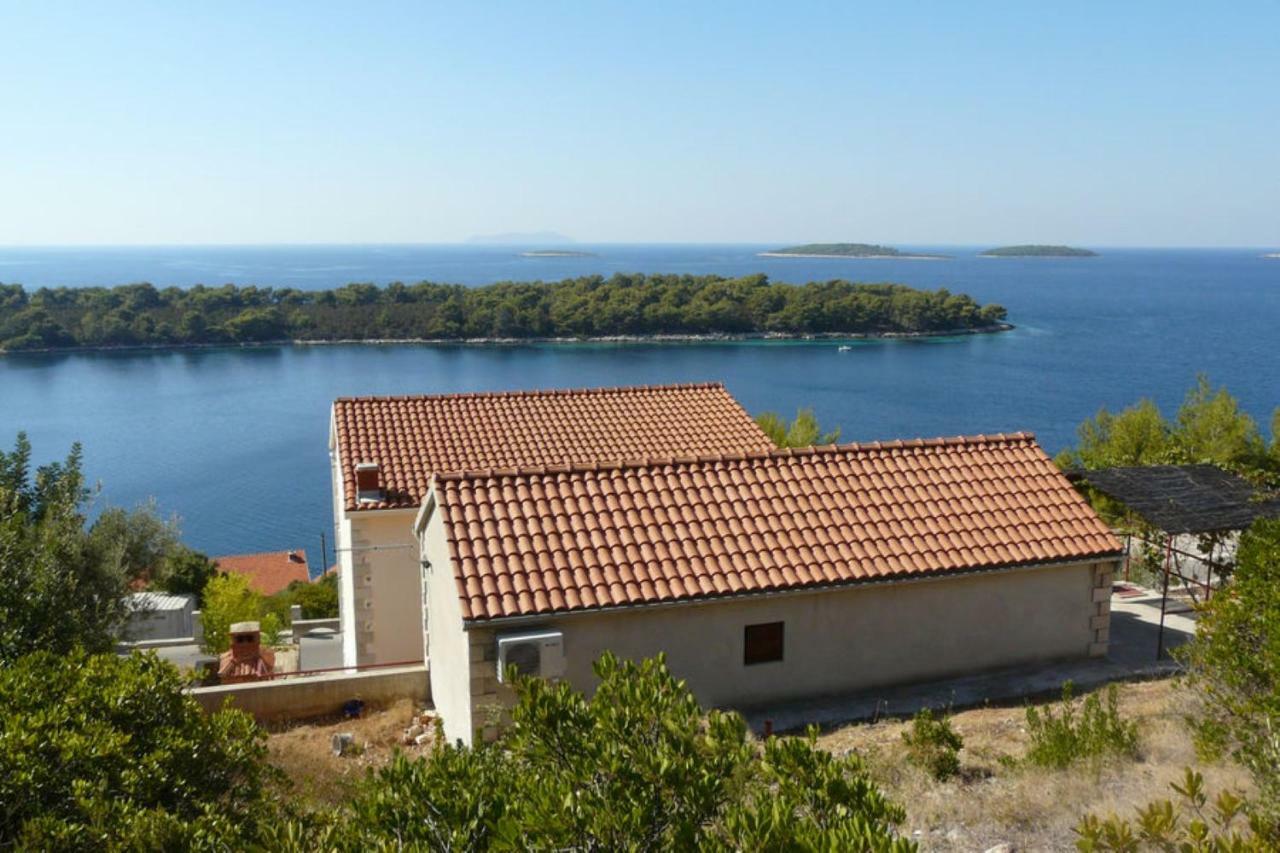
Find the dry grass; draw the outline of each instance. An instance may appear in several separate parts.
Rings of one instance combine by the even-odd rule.
[[[982,850],[1006,842],[1023,851],[1074,849],[1073,826],[1088,812],[1130,815],[1136,807],[1171,795],[1169,783],[1180,780],[1184,766],[1195,766],[1203,773],[1211,793],[1226,788],[1249,790],[1247,775],[1232,763],[1205,764],[1198,760],[1185,722],[1186,694],[1172,680],[1120,685],[1121,708],[1124,718],[1139,721],[1141,756],[1136,760],[1115,760],[1096,768],[1084,767],[1058,771],[1006,766],[1001,757],[1020,758],[1026,750],[1025,710],[1022,706],[982,708],[955,713],[951,721],[964,740],[959,778],[940,784],[907,763],[901,735],[910,723],[896,720],[850,725],[821,735],[820,745],[839,754],[854,750],[864,757],[876,781],[908,811],[903,832],[919,841],[923,850]],[[331,719],[295,724],[269,734],[270,758],[295,781],[295,793],[317,804],[337,804],[350,796],[352,785],[369,771],[385,765],[398,750],[421,754],[426,747],[404,747],[400,740],[416,709],[408,700],[354,721]],[[339,759],[330,752],[330,738],[337,732],[352,732],[361,751]]]
[[[1121,707],[1124,717],[1139,722],[1141,757],[1137,760],[1115,760],[1096,768],[1085,767],[1059,771],[1007,766],[1000,758],[1021,758],[1028,742],[1024,707],[993,707],[957,712],[951,721],[966,743],[960,755],[962,769],[960,778],[940,784],[906,762],[901,735],[909,723],[897,721],[852,725],[821,736],[821,745],[839,754],[853,749],[863,756],[877,781],[908,811],[904,832],[919,841],[923,850],[983,850],[1000,843],[1011,843],[1019,850],[1073,849],[1073,828],[1085,812],[1131,814],[1136,807],[1172,795],[1168,784],[1181,778],[1183,767],[1194,765],[1202,772],[1212,793],[1226,787],[1247,790],[1247,775],[1231,764],[1203,765],[1197,757],[1185,720],[1185,694],[1170,680],[1120,685]]]
[[[318,804],[336,804],[348,798],[353,785],[365,776],[367,772],[386,765],[398,749],[411,755],[423,753],[430,746],[407,746],[402,743],[404,729],[410,725],[418,708],[407,698],[384,709],[370,711],[359,719],[327,718],[290,724],[270,732],[268,742],[271,763],[285,772],[294,784],[293,793]],[[354,735],[356,749],[341,757],[335,756],[330,748],[333,735],[348,732]]]

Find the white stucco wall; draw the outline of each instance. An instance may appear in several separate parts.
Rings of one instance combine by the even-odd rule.
[[[471,743],[472,730],[470,637],[463,627],[461,608],[445,542],[443,521],[437,512],[429,516],[426,524],[420,532],[422,553],[432,566],[423,575],[430,646],[429,672],[436,711],[441,718],[448,739]]]

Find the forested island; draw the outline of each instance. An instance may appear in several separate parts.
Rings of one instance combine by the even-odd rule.
[[[1097,253],[1087,249],[1058,245],[1040,245],[1018,245],[995,248],[982,252],[980,256],[985,257],[1096,257]]]
[[[772,250],[758,254],[763,257],[853,258],[884,259],[890,258],[899,259],[944,259],[949,256],[904,253],[895,248],[881,245],[860,243],[813,243]]]
[[[381,286],[359,283],[322,291],[232,285],[158,289],[147,283],[104,288],[43,288],[29,294],[21,285],[0,285],[0,349],[8,351],[97,347],[241,344],[292,341],[454,341],[673,337],[858,335],[880,336],[1005,330],[1005,309],[997,304],[979,305],[972,297],[943,290],[924,291],[897,284],[867,284],[833,281],[796,285],[770,282],[764,274],[733,278],[713,276],[618,274],[608,278],[589,276],[554,282],[511,282],[475,287],[427,282]]]

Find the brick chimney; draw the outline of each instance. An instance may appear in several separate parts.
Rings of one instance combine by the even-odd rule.
[[[372,502],[382,501],[383,497],[380,480],[380,473],[378,464],[373,462],[361,462],[356,465],[356,479],[358,500]]]

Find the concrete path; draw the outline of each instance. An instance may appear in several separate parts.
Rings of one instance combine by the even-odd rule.
[[[959,678],[751,708],[741,710],[754,731],[762,732],[768,719],[777,732],[799,730],[811,724],[826,726],[887,716],[908,716],[923,708],[959,708],[1008,703],[1033,698],[1046,698],[1060,695],[1064,681],[1071,680],[1079,694],[1109,682],[1163,676],[1178,671],[1178,665],[1169,657],[1168,650],[1184,643],[1194,634],[1195,622],[1190,613],[1166,613],[1163,657],[1156,660],[1160,615],[1160,594],[1144,591],[1136,597],[1113,596],[1109,652],[1108,657],[1021,666]]]

